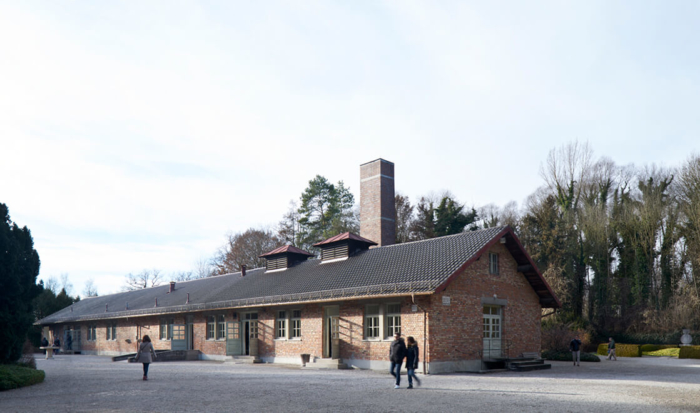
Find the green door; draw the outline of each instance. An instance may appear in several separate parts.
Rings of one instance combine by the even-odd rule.
[[[236,321],[228,321],[227,324],[226,347],[226,355],[242,355],[242,345],[240,329],[240,322]]]
[[[185,325],[173,324],[172,336],[171,343],[171,350],[186,350],[187,346],[185,330]]]

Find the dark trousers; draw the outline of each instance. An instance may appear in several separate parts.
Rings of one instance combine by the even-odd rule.
[[[413,384],[413,379],[415,379],[415,380],[420,387],[420,385],[421,383],[419,378],[415,375],[415,369],[409,368],[408,367],[407,372],[409,386],[412,386]]]
[[[146,378],[148,374],[149,364],[151,363],[143,363],[143,369],[144,375]]]
[[[395,383],[396,385],[400,385],[400,373],[401,369],[402,361],[397,363],[397,362],[392,361],[391,363],[390,372],[396,379]]]

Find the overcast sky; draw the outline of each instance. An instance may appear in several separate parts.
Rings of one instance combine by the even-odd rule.
[[[449,190],[461,201],[475,206],[521,202],[542,183],[538,170],[550,150],[576,139],[589,142],[597,155],[607,155],[618,163],[678,165],[700,147],[700,41],[700,2],[566,2],[364,1],[232,2],[0,1],[0,202],[7,204],[13,221],[30,228],[41,259],[41,279],[68,273],[75,292],[82,295],[85,280],[93,278],[100,295],[119,291],[127,273],[155,267],[168,273],[193,269],[197,260],[211,257],[230,231],[242,231],[251,226],[274,225],[317,173],[346,183],[359,201],[359,164],[381,157],[396,164],[396,189],[414,199],[431,191]]]

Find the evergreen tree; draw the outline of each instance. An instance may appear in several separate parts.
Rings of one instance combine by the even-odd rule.
[[[33,240],[27,227],[20,228],[10,220],[9,211],[5,204],[0,203],[0,363],[16,361],[21,356],[23,344],[27,338],[28,332],[34,321],[34,316],[31,303],[35,296],[41,292],[41,288],[36,284],[40,264],[39,256],[33,246]]]
[[[300,217],[298,222],[300,226],[298,236],[300,248],[309,250],[314,243],[344,232],[358,232],[358,224],[353,214],[354,198],[351,192],[344,185],[341,180],[336,186],[318,174],[309,184],[302,194],[300,200],[300,206],[298,210]]]

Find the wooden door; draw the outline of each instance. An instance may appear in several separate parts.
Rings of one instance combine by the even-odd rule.
[[[237,321],[227,321],[226,350],[226,355],[243,355],[243,348],[241,332],[241,323]]]
[[[186,332],[184,324],[173,324],[172,329],[171,350],[187,350]]]

